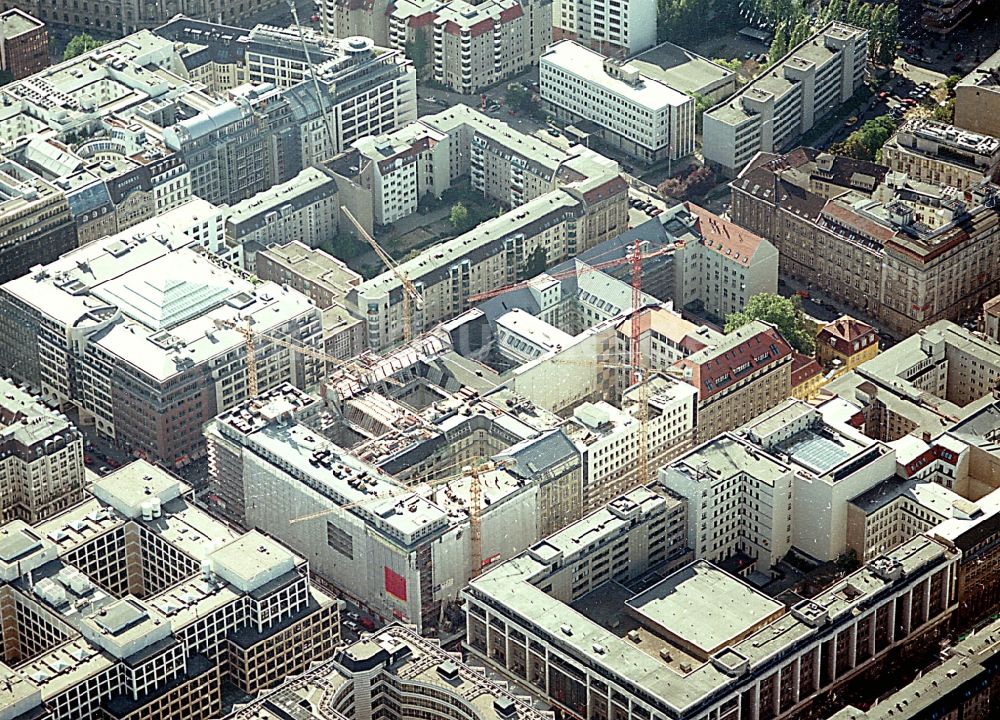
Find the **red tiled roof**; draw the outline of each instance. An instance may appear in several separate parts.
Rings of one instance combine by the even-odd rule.
[[[866,218],[839,204],[832,200],[828,200],[823,209],[822,214],[832,219],[839,224],[851,229],[855,229],[863,234],[884,244],[896,237],[896,232],[891,228]]]
[[[436,16],[433,12],[427,12],[423,14],[410,17],[408,24],[410,27],[417,28],[433,24]]]
[[[794,350],[792,356],[791,383],[792,388],[799,386],[817,375],[821,374],[822,370],[817,361],[813,358],[805,355]]]
[[[793,352],[790,346],[773,327],[769,326],[765,329],[748,337],[733,347],[712,354],[704,360],[696,361],[689,357],[675,363],[675,367],[691,370],[690,382],[699,390],[699,400],[703,402],[710,397],[727,389],[747,375],[777,363],[789,357]]]
[[[470,37],[477,37],[492,30],[494,24],[492,19],[485,19],[473,25],[470,29]]]
[[[848,356],[865,349],[878,340],[875,330],[869,325],[848,315],[844,315],[827,325],[817,334],[817,342],[832,346],[837,352]],[[854,349],[854,342],[859,342],[859,347]]]
[[[507,22],[523,16],[524,13],[520,4],[515,4],[501,11],[500,16],[500,23]]]
[[[584,201],[588,203],[595,202],[599,202],[623,193],[627,192],[628,184],[620,175],[617,175],[606,182],[583,193]]]
[[[713,213],[690,202],[686,202],[685,207],[697,218],[696,227],[703,240],[703,244],[720,254],[735,259],[745,265],[760,246],[761,238],[745,229],[721,218]]]

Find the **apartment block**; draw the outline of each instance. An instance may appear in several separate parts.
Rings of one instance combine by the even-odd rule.
[[[2,357],[13,376],[38,388],[46,401],[75,404],[85,422],[123,449],[166,463],[182,465],[205,454],[200,425],[247,396],[244,334],[233,326],[251,323],[254,330],[320,349],[322,337],[319,309],[302,294],[273,283],[255,283],[229,269],[200,247],[210,224],[182,213],[174,210],[179,226],[184,219],[194,224],[174,229],[162,221],[147,221],[126,232],[89,244],[0,287],[3,320]],[[259,337],[255,342],[259,385],[263,390],[285,380],[305,386],[319,380],[319,361]]]
[[[641,390],[637,385],[626,392],[620,409],[604,401],[582,403],[576,407],[563,429],[579,449],[584,470],[583,482],[584,510],[589,512],[604,506],[613,498],[649,481],[640,474],[639,462]],[[685,382],[655,374],[649,381],[646,398],[648,419],[646,444],[649,466],[655,468],[690,444],[696,420],[695,407],[696,390]]]
[[[731,177],[736,175],[759,152],[782,152],[794,147],[800,137],[836,107],[848,100],[863,83],[867,61],[867,31],[834,21],[794,48],[778,62],[724,102],[705,112],[703,120],[703,145],[706,164]]]
[[[792,349],[774,327],[759,321],[754,321],[724,336],[722,340],[676,362],[673,370],[698,390],[697,423],[697,438],[704,440],[736,428],[775,406],[790,396]]]
[[[656,7],[642,0],[556,0],[552,11],[553,37],[555,41],[566,39],[577,41],[607,55],[631,56],[653,47],[656,43]]]
[[[695,103],[694,98],[642,73],[634,64],[607,57],[576,42],[560,41],[551,46],[542,54],[539,65],[541,97],[544,105],[558,117],[569,122],[589,121],[597,126],[595,134],[612,146],[646,163],[680,159],[694,152],[695,130]]]
[[[1000,69],[1000,50],[985,60],[961,80],[955,87],[955,106],[954,125],[972,132],[994,137],[1000,137],[1000,79],[997,73]]]
[[[879,353],[879,338],[875,329],[866,323],[846,315],[822,326],[816,337],[816,358],[823,367],[836,366],[843,369],[849,370],[874,358]]]
[[[308,167],[286,182],[271,187],[226,209],[226,242],[229,249],[227,255],[239,266],[251,272],[256,272],[256,257],[259,252],[280,245],[296,242],[315,249],[325,242],[331,242],[337,235],[340,213],[340,202],[336,180],[320,168]]]
[[[444,164],[447,160],[449,182],[469,172],[473,188],[512,206],[510,211],[458,237],[436,245],[399,266],[420,291],[423,301],[415,304],[415,327],[430,327],[467,310],[470,296],[524,279],[525,260],[536,250],[544,251],[547,264],[555,264],[619,235],[627,226],[627,186],[619,174],[617,163],[578,145],[567,152],[528,137],[465,106],[457,106],[420,122],[448,136],[447,154],[433,154],[434,177],[444,179]],[[403,338],[403,301],[396,273],[386,272],[359,285],[349,299],[357,313],[367,319],[369,347],[377,351],[392,346]],[[411,175],[406,187],[411,193],[416,181]],[[338,159],[337,168],[350,158]]]
[[[880,173],[878,166],[862,165],[799,148],[786,156],[762,154],[732,182],[732,221],[769,240],[779,249],[779,273],[803,285],[814,287],[850,311],[879,320],[880,326],[897,338],[907,336],[941,319],[958,319],[978,310],[986,299],[1000,292],[1000,256],[995,241],[997,224],[996,187],[985,182],[967,191],[914,181],[901,173]],[[828,176],[825,189],[819,185]]]
[[[56,187],[19,165],[8,160],[0,160],[0,281],[7,281],[28,272],[36,263],[49,262],[77,246],[77,236],[70,208],[65,195]]]
[[[358,391],[351,395],[334,380],[322,390],[326,402],[338,404],[327,413],[321,401],[286,384],[222,414],[206,429],[210,450],[210,475],[229,518],[248,527],[270,527],[282,541],[309,554],[313,570],[367,611],[385,619],[397,618],[423,629],[440,626],[442,613],[455,608],[459,589],[484,567],[517,554],[544,535],[578,518],[581,511],[581,460],[572,443],[556,429],[560,419],[505,389],[481,397],[463,388],[448,391],[416,376],[396,397]],[[484,457],[495,459],[477,474],[480,487],[481,549],[474,556],[469,517],[473,478],[467,472],[453,473],[449,468],[482,465]],[[344,430],[331,429],[326,417],[344,417]],[[387,358],[387,364],[398,368],[405,358]],[[418,360],[410,368],[419,374]]]
[[[261,695],[251,702],[237,704],[224,720],[271,720],[308,713],[312,717],[321,717],[333,711],[346,720],[362,720],[369,715],[364,708],[378,706],[380,715],[390,720],[399,720],[429,713],[441,720],[463,720],[471,716],[487,720],[553,720],[553,712],[539,709],[537,698],[525,695],[523,689],[484,674],[480,668],[466,664],[459,653],[445,651],[437,639],[423,637],[404,624],[395,623],[369,636],[340,648],[333,659],[319,664],[297,678]]]
[[[372,38],[379,46],[388,46],[388,16],[391,4],[389,0],[323,0],[316,5],[320,16],[320,26],[324,35],[340,38],[354,36],[362,36]]]
[[[48,31],[44,23],[19,9],[13,8],[0,13],[0,71],[5,71],[14,80],[20,80],[44,69],[49,66],[48,47]]]
[[[817,396],[820,390],[826,383],[827,378],[824,376],[822,368],[816,359],[795,351],[793,354],[791,376],[791,396],[797,399],[806,400],[811,400]]]
[[[354,358],[365,350],[365,324],[362,318],[354,315],[346,306],[346,297],[351,288],[362,282],[361,276],[348,268],[344,263],[320,249],[313,249],[297,241],[283,246],[276,246],[257,254],[256,273],[263,280],[289,286],[311,299],[321,309],[324,351],[329,355],[344,359]]]
[[[827,391],[857,406],[859,426],[871,437],[885,441],[894,441],[908,434],[929,431],[936,435],[943,424],[964,416],[979,401],[991,394],[1000,378],[1000,346],[948,321],[940,321],[906,339],[827,385]]]
[[[49,717],[62,720],[110,716],[121,719],[218,717],[224,693],[256,694],[330,656],[339,640],[338,604],[310,583],[308,561],[261,532],[238,533],[195,506],[193,490],[166,472],[139,460],[95,481],[84,500],[45,522],[33,525],[17,520],[3,526],[0,561],[0,598],[6,608],[0,669],[4,676],[2,711],[5,718]]]
[[[882,148],[882,160],[891,170],[904,173],[914,180],[934,184],[941,184],[957,188],[964,191],[982,182],[984,178],[992,179],[1000,167],[1000,139],[967,131],[955,126],[927,119],[907,121]]]
[[[673,299],[676,305],[700,315],[711,317],[723,324],[728,315],[742,311],[750,298],[759,293],[777,293],[779,259],[777,250],[769,241],[692,203],[688,202],[666,211],[659,219],[675,246],[674,259],[675,277]]]
[[[374,223],[384,226],[415,213],[421,200],[429,194],[438,198],[451,184],[449,135],[432,127],[421,120],[403,127],[391,134],[360,138],[353,143],[353,150],[332,162],[330,167],[339,176],[353,179],[370,194]]]
[[[28,390],[6,379],[0,379],[0,521],[20,520],[29,524],[35,524],[68,507],[83,500],[85,477],[83,455],[83,436],[65,415],[46,406]]]
[[[651,487],[614,500],[607,508],[536,544],[517,557],[473,580],[463,592],[468,618],[465,645],[472,656],[536,693],[554,706],[584,719],[670,717],[682,720],[800,718],[820,695],[849,686],[853,677],[918,641],[937,642],[958,604],[954,583],[961,551],[928,537],[917,537],[788,608],[702,559],[673,571],[665,564],[664,535],[683,546],[685,540],[668,530],[669,516],[654,524],[647,519],[670,502]]]

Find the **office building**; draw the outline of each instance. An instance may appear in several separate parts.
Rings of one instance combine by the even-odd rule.
[[[221,242],[221,228],[181,210],[173,211],[174,227],[162,217],[83,247],[0,287],[3,323],[2,362],[13,376],[39,389],[46,400],[75,405],[86,422],[119,447],[170,465],[182,465],[205,454],[200,425],[247,396],[247,375],[244,336],[231,325],[251,322],[253,330],[319,349],[322,337],[319,310],[304,295],[274,283],[255,283],[223,266],[213,255],[198,251],[210,232]],[[320,362],[259,337],[255,342],[258,383],[263,390],[285,380],[304,386],[319,379]]]
[[[848,547],[849,501],[893,475],[898,458],[890,448],[867,437],[823,407],[817,409],[804,402],[789,399],[736,430],[715,437],[668,464],[660,473],[659,482],[686,503],[688,515],[688,543],[697,558],[726,563],[743,557],[742,572],[760,571],[765,582],[771,569],[793,546],[800,552],[822,561],[837,559]]]
[[[868,32],[834,21],[791,50],[780,60],[724,102],[705,112],[703,119],[703,150],[706,164],[732,178],[759,152],[780,153],[795,146],[799,138],[839,105],[847,101],[864,82],[867,59]]]
[[[226,209],[226,242],[235,263],[250,272],[256,272],[256,256],[262,250],[295,242],[314,249],[325,243],[332,242],[337,234],[340,214],[340,203],[336,181],[331,175],[316,167],[308,167],[286,182],[269,188]]]
[[[675,246],[674,260],[675,276],[673,299],[675,304],[698,315],[713,318],[721,325],[730,314],[741,312],[750,298],[757,294],[777,292],[779,259],[777,250],[769,241],[692,203],[688,202],[668,210],[659,218]]]
[[[20,520],[32,525],[83,500],[85,478],[82,433],[62,414],[46,406],[28,390],[8,380],[0,379],[0,522]]]
[[[551,2],[547,0],[489,0],[479,3],[453,0],[443,3],[426,0],[399,0],[387,8],[383,21],[387,26],[388,45],[401,52],[419,47],[424,49],[421,56],[410,59],[424,64],[417,71],[455,92],[468,94],[497,83],[530,67],[551,40]]]
[[[348,268],[344,263],[320,249],[312,249],[299,242],[293,242],[283,246],[276,246],[257,254],[256,273],[263,280],[289,286],[310,298],[321,309],[324,351],[329,355],[344,359],[353,358],[365,350],[365,321],[355,315],[347,308],[346,297],[351,288],[362,282],[361,276]]]
[[[166,23],[180,13],[204,20],[212,20],[238,27],[247,18],[278,7],[274,0],[251,0],[244,2],[225,0],[207,3],[184,0],[168,2],[144,3],[137,0],[103,0],[85,7],[79,2],[75,5],[69,0],[0,0],[0,10],[19,8],[46,23],[52,31],[67,37],[86,32],[97,38],[117,38],[146,29],[152,29]]]
[[[835,366],[839,369],[849,370],[874,358],[879,353],[879,336],[873,327],[848,315],[843,316],[823,326],[816,335],[816,358],[823,367]]]
[[[191,79],[204,83],[209,92],[222,97],[228,91],[244,83],[262,84],[267,83],[286,89],[309,77],[306,53],[301,47],[304,41],[312,64],[318,66],[340,55],[340,41],[309,27],[278,27],[259,24],[250,30],[184,16],[178,16],[154,30],[155,34],[179,44],[178,51],[184,68]]]
[[[323,402],[286,384],[221,414],[207,429],[212,483],[228,517],[247,527],[271,528],[280,540],[309,554],[312,569],[367,611],[388,620],[395,617],[423,629],[439,627],[444,613],[457,602],[458,590],[484,567],[517,554],[541,537],[581,516],[580,454],[557,426],[560,419],[508,391],[482,397],[457,386],[452,393],[420,377],[422,361],[410,359],[414,380],[404,383],[399,375],[398,399],[360,390],[350,395],[336,379],[324,387],[323,395],[346,421],[346,430],[326,429]],[[483,464],[482,458],[494,458],[479,472],[481,551],[472,546],[469,513],[473,480],[463,467]],[[398,369],[407,357],[402,353],[386,362]],[[328,439],[329,434],[345,445],[354,438],[351,450]]]
[[[42,70],[49,66],[48,49],[48,33],[45,24],[19,9],[13,8],[0,13],[0,71],[6,72],[11,80],[19,80]]]
[[[682,720],[785,718],[803,717],[818,696],[846,687],[860,671],[877,666],[915,641],[936,642],[944,633],[957,604],[954,581],[961,552],[933,539],[919,536],[788,608],[703,560],[671,572],[664,540],[678,541],[663,513],[669,501],[648,488],[623,497],[470,582],[463,592],[467,613],[466,649],[493,669],[516,680],[554,706],[584,719],[666,717]]]
[[[642,0],[556,0],[552,11],[553,39],[557,42],[564,39],[575,40],[609,56],[631,56],[653,47],[656,43],[656,7]]]
[[[993,640],[1000,629],[1000,620],[995,620],[942,650],[942,659],[895,692],[883,698],[865,711],[851,704],[829,716],[828,720],[920,720],[931,717],[968,719],[989,717],[996,705],[997,670],[1000,666],[997,661],[998,646]]]
[[[0,160],[0,281],[10,280],[29,271],[35,264],[49,262],[77,246],[77,236],[70,208],[65,196],[59,189],[19,165],[8,160]]]
[[[641,475],[639,463],[641,389],[637,385],[626,392],[620,409],[605,401],[580,403],[562,428],[579,450],[583,467],[583,509],[587,512],[600,508],[619,495],[649,481]],[[649,467],[654,469],[690,445],[696,421],[695,404],[696,390],[686,383],[660,375],[653,375],[647,389],[647,436],[646,443]]]
[[[59,720],[104,717],[127,719],[217,717],[225,695],[254,695],[330,656],[339,639],[338,603],[310,584],[308,561],[261,532],[238,533],[195,506],[191,488],[152,464],[139,460],[95,481],[84,501],[33,527],[17,519],[0,529],[0,597],[10,613],[5,617],[0,671],[5,681],[0,688],[0,716],[13,719],[44,716]]]
[[[576,42],[560,41],[549,47],[541,56],[539,65],[540,93],[544,106],[559,118],[570,122],[589,121],[596,126],[595,134],[612,146],[646,163],[680,159],[694,152],[695,130],[695,103],[694,98],[642,73],[635,65],[605,56]]]
[[[927,119],[919,119],[906,122],[882,148],[882,160],[891,170],[904,173],[914,180],[934,184],[941,184],[957,188],[964,191],[981,183],[984,178],[993,179],[1000,167],[1000,139],[968,131],[955,126]]]
[[[674,366],[675,371],[698,390],[697,423],[697,438],[703,440],[736,428],[788,398],[790,394],[792,349],[774,327],[759,321],[754,321],[726,335],[720,341],[677,361]]]
[[[941,319],[956,320],[978,310],[985,300],[1000,291],[1000,254],[996,241],[996,186],[985,183],[966,191],[914,181],[900,173],[879,171],[877,167],[800,148],[785,156],[761,154],[732,183],[732,221],[772,241],[779,251],[779,271],[784,277],[827,294],[837,305],[875,320],[894,337],[905,337]]]
[[[663,42],[656,46],[631,57],[625,65],[637,69],[640,75],[650,78],[685,94],[693,96],[702,96],[714,104],[720,102],[737,91],[737,76],[735,72],[719,65],[687,48],[668,42]]]
[[[870,437],[886,441],[896,440],[908,434],[929,431],[936,435],[944,423],[963,416],[979,401],[992,393],[1000,378],[1000,346],[950,322],[942,321],[922,330],[831,382],[825,389],[859,407],[858,423]]]
[[[304,674],[246,703],[237,704],[224,720],[280,720],[290,717],[305,719],[329,717],[332,709],[344,720],[362,720],[371,715],[364,708],[378,707],[379,715],[389,720],[426,716],[438,720],[464,720],[470,716],[487,720],[553,720],[553,712],[539,709],[540,702],[504,680],[485,675],[480,668],[467,665],[458,653],[444,651],[437,639],[423,637],[405,625],[396,623],[339,649],[333,659],[316,665]]]
[[[961,80],[955,87],[955,104],[954,125],[972,132],[994,137],[1000,137],[1000,79],[997,73],[1000,69],[1000,49],[979,65]]]

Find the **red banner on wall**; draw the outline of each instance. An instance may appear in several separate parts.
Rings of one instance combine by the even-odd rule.
[[[401,575],[395,572],[387,566],[384,566],[384,580],[386,592],[398,599],[403,601],[407,601],[407,596],[406,579]]]

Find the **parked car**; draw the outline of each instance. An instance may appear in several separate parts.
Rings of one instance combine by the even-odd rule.
[[[102,465],[97,468],[97,473],[102,476],[109,474],[111,472],[111,468],[106,465]]]

